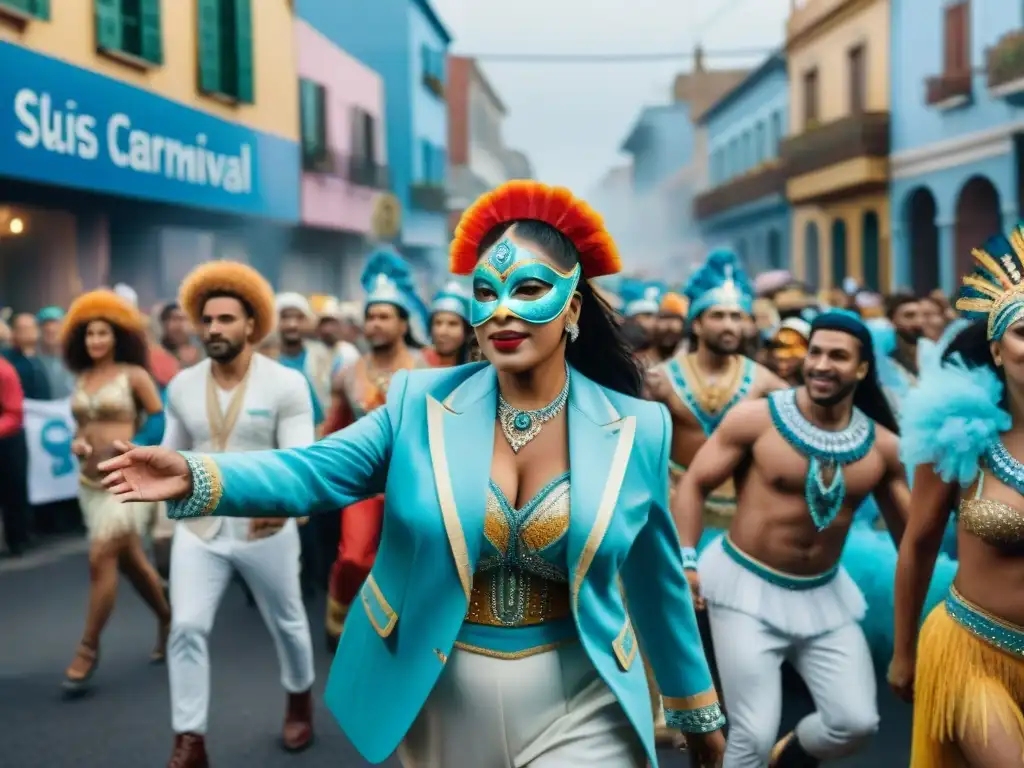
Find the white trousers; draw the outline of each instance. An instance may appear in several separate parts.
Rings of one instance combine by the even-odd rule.
[[[648,764],[642,744],[614,694],[598,674],[580,644],[575,644],[520,659],[505,660],[454,649],[438,682],[397,753],[405,768],[619,768],[642,768]]]
[[[757,618],[734,610],[709,605],[709,620],[729,726],[724,768],[764,768],[778,736],[783,702],[781,667],[783,660],[790,660],[809,688],[817,711],[801,720],[796,729],[797,740],[807,753],[820,760],[838,759],[857,751],[877,730],[879,721],[875,673],[868,645],[858,624],[851,622],[814,637],[797,638],[784,634]]]
[[[310,689],[314,681],[313,653],[308,619],[302,599],[299,577],[300,563],[300,543],[295,521],[289,521],[280,532],[262,540],[248,541],[222,537],[206,542],[180,523],[175,529],[171,554],[170,593],[172,624],[168,647],[168,664],[172,710],[172,725],[175,733],[206,733],[210,693],[210,664],[207,640],[220,602],[236,568],[247,583],[274,641],[281,667],[281,683],[289,693],[299,693]]]

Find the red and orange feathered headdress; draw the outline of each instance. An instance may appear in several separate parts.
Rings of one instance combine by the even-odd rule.
[[[124,298],[111,290],[101,289],[85,293],[80,296],[71,304],[64,318],[61,333],[62,344],[66,344],[76,329],[93,321],[102,320],[127,332],[141,335],[145,333],[145,320],[137,308]]]
[[[478,198],[461,216],[450,249],[450,270],[453,274],[466,275],[471,273],[478,261],[480,243],[496,226],[518,220],[538,220],[548,224],[559,231],[573,242],[578,252],[583,276],[588,279],[616,273],[621,270],[621,259],[615,242],[605,227],[602,217],[585,202],[575,197],[569,189],[562,187],[553,187],[533,181],[516,180],[508,182]]]

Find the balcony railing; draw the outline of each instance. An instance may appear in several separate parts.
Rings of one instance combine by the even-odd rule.
[[[783,173],[788,178],[792,178],[860,157],[888,157],[890,144],[889,135],[890,117],[888,112],[872,112],[853,115],[817,126],[798,135],[785,139],[782,146]]]
[[[411,204],[414,209],[431,212],[446,212],[448,204],[447,190],[443,184],[425,183],[414,184],[411,188]]]
[[[362,156],[354,155],[348,158],[348,180],[355,185],[381,190],[389,188],[389,171],[388,166],[380,164],[373,160]]]
[[[926,78],[926,104],[941,109],[951,109],[965,105],[971,101],[973,93],[972,75],[969,71],[960,73],[947,73]]]
[[[991,94],[998,98],[1004,98],[1016,104],[1024,103],[1024,30],[1017,29],[1006,34],[991,48],[986,53],[987,84]]]
[[[697,196],[693,201],[694,215],[699,219],[706,219],[738,206],[775,194],[782,194],[785,189],[785,177],[781,163],[774,162],[759,167],[741,176],[727,181]]]

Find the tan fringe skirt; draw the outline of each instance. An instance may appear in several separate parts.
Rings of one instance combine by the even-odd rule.
[[[140,503],[122,503],[97,482],[83,476],[80,480],[79,491],[79,502],[90,541],[106,541],[128,534],[142,535],[151,525],[156,505],[150,502]]]
[[[957,742],[967,734],[987,735],[994,718],[1003,731],[1020,739],[1022,747],[1021,759],[1024,763],[1024,630],[988,614],[963,598],[953,587],[947,600],[933,609],[923,625],[918,643],[912,748],[910,768],[962,768],[963,759]]]

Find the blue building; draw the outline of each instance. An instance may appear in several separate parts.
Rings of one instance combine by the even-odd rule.
[[[638,195],[644,195],[653,191],[681,168],[689,163],[693,155],[694,137],[689,105],[683,101],[667,105],[644,107],[620,149],[633,157],[633,191]]]
[[[445,271],[448,240],[447,199],[446,193],[448,122],[445,94],[447,50],[452,38],[428,0],[350,0],[341,4],[335,0],[297,0],[297,15],[341,48],[380,74],[385,84],[387,147],[391,189],[403,207],[400,249],[420,270]]]
[[[708,188],[694,199],[694,212],[708,247],[726,247],[734,250],[748,269],[754,272],[787,267],[789,260],[790,214],[785,195],[785,179],[779,160],[780,143],[786,132],[788,108],[788,83],[786,61],[781,55],[773,55],[704,113],[698,122],[705,132],[708,158]]]
[[[946,294],[955,291],[960,275],[971,268],[971,250],[993,233],[1016,224],[1021,208],[1021,137],[1024,131],[1024,15],[1021,4],[995,0],[951,3],[947,0],[922,0],[916,3],[896,2],[891,3],[892,111],[891,201],[893,285],[925,291],[940,287]]]

